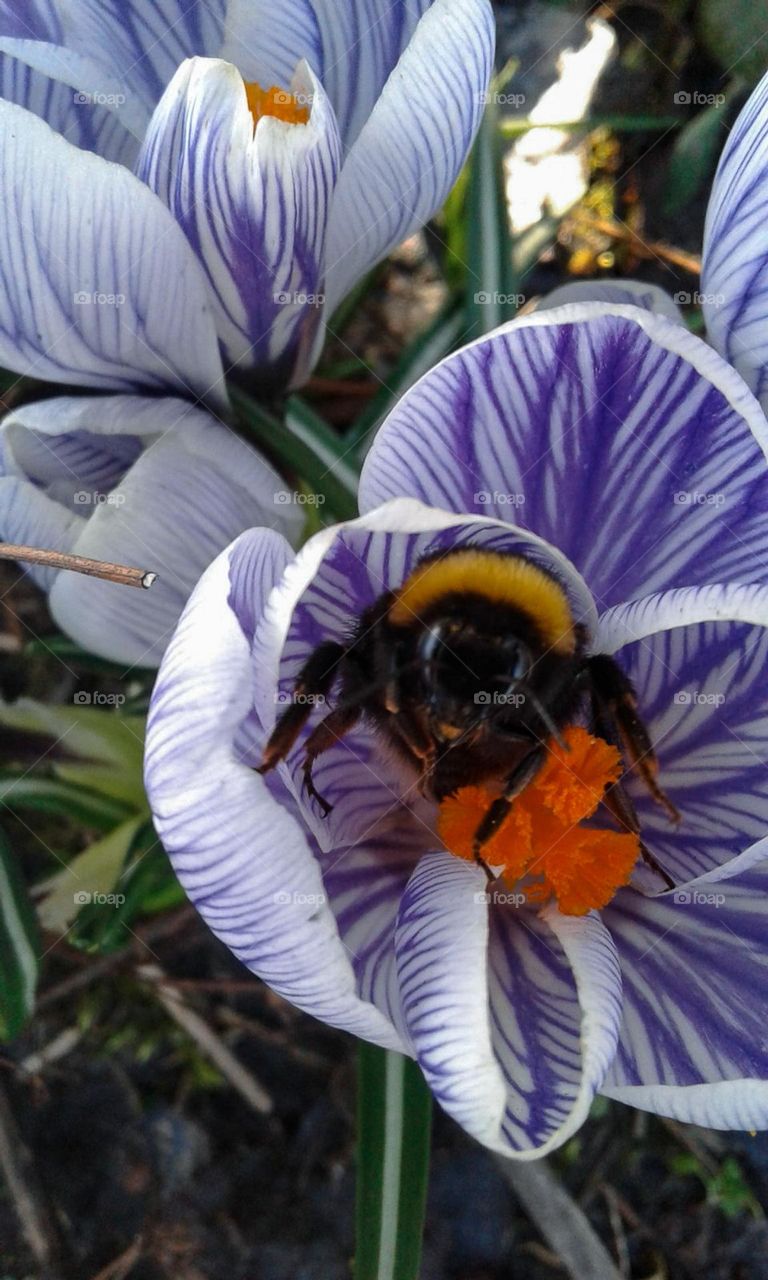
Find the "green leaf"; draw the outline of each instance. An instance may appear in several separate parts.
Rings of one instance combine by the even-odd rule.
[[[30,903],[27,889],[5,836],[0,831],[0,1040],[10,1040],[16,1036],[33,1010],[35,997],[38,969],[39,943],[33,910]]]
[[[513,283],[510,233],[503,174],[501,144],[498,123],[498,108],[493,100],[487,107],[472,151],[467,207],[468,228],[467,255],[469,269],[467,285],[466,320],[469,338],[480,337],[513,317],[517,308],[518,293]]]
[[[231,387],[230,394],[241,421],[251,435],[265,452],[290,473],[304,478],[315,493],[326,500],[333,516],[342,519],[353,518],[357,513],[357,474],[348,456],[348,446],[309,406],[294,396],[289,401],[283,422],[239,389]]]
[[[391,374],[387,376],[386,384],[372,398],[346,435],[346,442],[359,447],[361,455],[367,450],[377,429],[405,392],[423,375],[459,344],[464,333],[465,319],[462,308],[452,302],[440,312],[429,328],[404,350]]]
[[[157,836],[151,820],[146,818],[134,832],[112,888],[113,903],[85,905],[79,913],[69,937],[71,943],[89,952],[103,954],[124,948],[133,938],[132,926],[136,920],[184,904],[186,897]]]
[[[700,37],[708,53],[729,74],[736,74],[751,85],[756,83],[765,71],[768,60],[768,0],[702,0],[696,10]]]
[[[70,861],[66,867],[37,887],[43,896],[38,905],[38,914],[43,927],[50,932],[64,933],[81,911],[86,911],[100,921],[108,919],[119,903],[105,900],[120,894],[116,886],[122,869],[138,831],[147,820],[146,812],[130,818],[96,841]]]
[[[362,1041],[359,1048],[356,1241],[355,1280],[418,1280],[428,1177],[432,1097],[416,1062]]]
[[[23,698],[10,705],[0,703],[0,723],[10,728],[41,735],[40,757],[53,768],[57,776],[66,781],[126,803],[134,809],[142,808],[145,804],[142,776],[144,722],[142,718],[122,715],[114,711],[86,705],[54,706]]]
[[[676,138],[669,159],[664,197],[664,212],[669,216],[679,213],[694,203],[709,188],[719,155],[727,135],[724,125],[724,105],[709,105],[685,124]]]
[[[130,809],[126,804],[82,787],[49,777],[42,777],[27,773],[15,774],[11,771],[0,771],[0,803],[12,811],[24,810],[65,817],[90,827],[106,831],[111,829],[130,814]]]

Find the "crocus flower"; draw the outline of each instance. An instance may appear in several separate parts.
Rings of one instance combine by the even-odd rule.
[[[284,0],[280,5],[202,0],[82,0],[34,6],[8,0],[0,20],[0,178],[6,193],[5,234],[0,245],[0,365],[55,381],[113,390],[153,389],[222,403],[224,373],[273,390],[306,378],[322,340],[321,323],[356,280],[438,210],[461,168],[478,124],[492,64],[493,20],[489,0],[400,0],[380,7],[363,0]]]
[[[303,520],[300,502],[260,456],[228,428],[191,403],[179,399],[119,396],[61,397],[25,406],[7,415],[0,427],[0,531],[4,540],[155,570],[159,578],[149,591],[138,591],[66,571],[31,566],[28,573],[48,594],[52,614],[61,627],[87,650],[129,665],[157,666],[194,584],[214,557],[256,519],[296,541]]]
[[[737,372],[678,323],[637,306],[594,303],[551,310],[521,319],[448,358],[407,393],[379,432],[364,469],[359,519],[319,533],[297,554],[272,530],[246,532],[209,568],[193,594],[161,666],[150,717],[145,778],[158,829],[185,888],[215,933],[280,995],[331,1024],[416,1057],[439,1103],[478,1140],[508,1155],[529,1159],[561,1145],[583,1122],[596,1091],[667,1116],[718,1128],[760,1128],[768,1124],[765,925],[768,882],[768,693],[764,676],[768,654],[768,428],[759,406]],[[592,811],[570,786],[558,797],[544,771],[520,797],[539,832],[570,805],[574,860],[566,868],[541,845],[514,889],[488,891],[485,872],[468,857],[448,801],[438,807],[367,722],[358,722],[315,762],[313,780],[330,813],[302,789],[303,735],[272,773],[255,772],[277,716],[295,697],[296,674],[320,642],[348,643],[356,618],[388,589],[398,590],[423,557],[460,546],[522,555],[559,582],[594,654],[611,654],[631,680],[660,765],[659,780],[681,816],[676,826],[631,768],[625,778],[646,848],[676,886],[670,890],[638,857],[634,869],[601,858],[608,826],[581,827]],[[584,724],[568,730],[579,784],[616,775],[609,749],[596,764]],[[531,895],[526,878],[542,861],[548,881]],[[328,708],[310,707],[309,731]],[[497,854],[511,866],[515,847]]]

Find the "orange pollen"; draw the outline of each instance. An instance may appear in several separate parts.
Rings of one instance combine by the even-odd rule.
[[[571,726],[563,732],[565,748],[553,743],[542,767],[513,803],[501,826],[480,850],[485,863],[502,867],[502,877],[510,889],[526,876],[525,898],[533,904],[554,898],[563,914],[582,915],[606,905],[621,886],[627,884],[641,851],[637,834],[579,825],[595,813],[607,788],[622,775],[620,751],[578,726]],[[445,846],[458,857],[474,860],[474,836],[491,803],[500,793],[502,784],[465,787],[441,803],[437,829]]]
[[[254,128],[262,118],[269,116],[290,124],[307,124],[310,114],[309,105],[303,105],[297,96],[275,85],[265,90],[256,82],[244,82],[247,103],[254,120]]]

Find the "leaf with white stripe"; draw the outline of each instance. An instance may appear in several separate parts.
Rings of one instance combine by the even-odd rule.
[[[34,1007],[38,968],[39,942],[34,916],[27,890],[19,870],[13,853],[4,834],[0,831],[0,1040],[11,1040],[19,1033]]]

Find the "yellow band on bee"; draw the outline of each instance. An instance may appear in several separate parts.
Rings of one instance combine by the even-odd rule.
[[[418,566],[399,589],[389,611],[389,621],[395,625],[409,625],[447,594],[471,593],[497,604],[511,606],[528,616],[548,646],[561,653],[572,653],[577,645],[573,618],[567,597],[561,585],[546,572],[522,557],[467,547]]]

